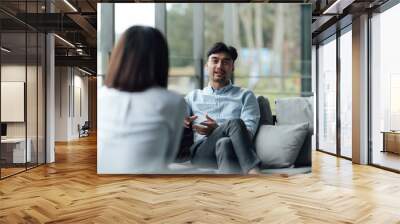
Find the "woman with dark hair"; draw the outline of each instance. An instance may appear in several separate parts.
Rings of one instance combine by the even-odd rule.
[[[98,156],[98,173],[127,173],[167,173],[166,167],[175,159],[178,149],[182,132],[183,119],[185,111],[185,103],[183,98],[177,94],[167,90],[169,64],[167,43],[162,34],[154,28],[142,26],[133,26],[124,33],[112,52],[108,72],[105,79],[105,86],[99,91]]]

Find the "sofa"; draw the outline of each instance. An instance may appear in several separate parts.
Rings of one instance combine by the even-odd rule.
[[[261,173],[272,174],[285,174],[290,175],[302,173],[307,173],[311,172],[312,160],[311,151],[312,153],[312,136],[314,131],[313,98],[311,97],[296,97],[276,100],[275,104],[276,112],[275,116],[272,115],[269,100],[259,95],[257,99],[260,107],[260,118],[259,129],[269,125],[278,128],[286,125],[307,124],[305,132],[300,138],[298,142],[301,146],[298,152],[293,151],[294,161],[292,164],[286,164],[281,167],[271,167],[261,168]],[[259,130],[256,134],[256,151],[259,151],[259,144],[257,141],[260,138],[265,138]],[[276,141],[282,141],[281,137],[278,136]]]
[[[260,119],[259,126],[254,139],[256,151],[262,162],[260,168],[261,173],[268,174],[278,174],[291,175],[311,172],[311,155],[313,128],[313,102],[311,97],[298,97],[283,99],[279,99],[275,101],[276,115],[272,114],[269,100],[260,95],[257,99],[260,109]],[[190,161],[180,159],[180,161],[169,165],[169,167],[172,173],[191,174],[212,174],[216,173],[216,169],[196,168],[191,165]]]

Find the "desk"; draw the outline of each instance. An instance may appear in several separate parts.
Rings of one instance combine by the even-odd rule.
[[[383,152],[390,152],[398,154],[400,154],[400,132],[398,131],[384,131],[380,133],[383,133]]]
[[[26,142],[28,142],[27,147],[25,152],[25,138],[7,138],[5,139],[1,139],[1,144],[2,148],[1,149],[1,153],[2,159],[4,159],[9,163],[20,163],[31,162],[31,148],[32,142],[30,138],[28,138]],[[27,161],[24,160],[27,159]]]

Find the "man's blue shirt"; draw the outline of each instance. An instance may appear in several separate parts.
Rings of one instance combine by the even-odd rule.
[[[243,88],[230,84],[220,89],[214,89],[210,86],[206,87],[202,90],[195,90],[189,93],[185,98],[188,108],[189,115],[197,115],[198,117],[193,124],[198,124],[206,120],[205,115],[206,114],[213,119],[220,125],[230,120],[240,118],[243,120],[250,133],[254,136],[257,129],[260,117],[259,105],[253,92]],[[195,133],[195,141],[198,141],[206,136]]]

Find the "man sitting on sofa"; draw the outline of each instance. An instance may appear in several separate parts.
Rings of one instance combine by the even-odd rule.
[[[259,173],[258,166],[260,162],[255,151],[252,141],[258,126],[260,115],[259,107],[255,96],[252,91],[232,85],[231,80],[234,69],[234,63],[237,56],[237,52],[235,48],[220,42],[213,45],[207,54],[208,59],[205,66],[209,77],[209,85],[201,90],[194,90],[185,97],[190,115],[185,118],[184,122],[185,128],[194,130],[194,144],[190,147],[191,159],[192,164],[198,167],[217,168],[219,173],[234,173],[255,174]]]

